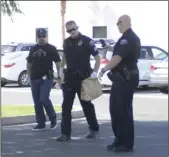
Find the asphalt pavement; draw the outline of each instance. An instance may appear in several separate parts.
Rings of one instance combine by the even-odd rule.
[[[108,152],[105,148],[105,145],[112,143],[114,137],[113,136],[110,125],[110,120],[101,118],[99,119],[100,127],[100,135],[96,139],[90,140],[85,139],[84,137],[88,130],[88,127],[85,119],[81,119],[73,121],[72,126],[72,141],[60,143],[55,141],[56,136],[58,136],[60,132],[59,126],[56,130],[48,130],[41,132],[35,132],[31,131],[32,125],[17,126],[9,127],[2,127],[2,156],[49,156],[47,157],[54,156],[128,156],[151,157],[168,156],[168,121],[135,121],[135,148],[133,153],[120,153],[116,154],[112,152]]]
[[[147,89],[149,90],[139,90],[135,93],[133,105],[134,110],[135,126],[135,149],[134,153],[125,153],[117,155],[111,152],[107,152],[105,149],[105,145],[113,141],[113,134],[110,126],[109,105],[108,107],[109,97],[108,93],[103,94],[100,98],[96,99],[94,102],[96,109],[97,116],[99,120],[100,126],[100,138],[93,140],[88,140],[84,138],[85,133],[89,130],[85,119],[74,120],[72,124],[72,132],[73,140],[69,142],[59,143],[55,141],[56,136],[58,136],[60,132],[59,124],[57,130],[48,130],[41,132],[32,132],[31,128],[32,128],[34,124],[28,125],[14,126],[6,127],[2,127],[2,132],[1,136],[2,142],[2,156],[141,156],[139,157],[148,156],[168,156],[168,95],[162,94],[157,90]],[[21,88],[9,87],[11,88],[2,88],[1,91],[2,104],[32,104],[32,100],[30,91],[29,87],[25,89]],[[51,93],[51,97],[52,101],[56,104],[61,104],[62,100],[62,92],[59,90],[53,89]],[[75,105],[79,105],[78,99],[75,100]]]

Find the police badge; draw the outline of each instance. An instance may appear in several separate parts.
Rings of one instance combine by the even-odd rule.
[[[83,42],[81,39],[78,43],[78,46],[80,46],[84,43]]]

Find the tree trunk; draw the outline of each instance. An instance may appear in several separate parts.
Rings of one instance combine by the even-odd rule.
[[[61,0],[61,22],[62,36],[62,41],[64,41],[65,37],[65,20],[66,6],[66,0]]]

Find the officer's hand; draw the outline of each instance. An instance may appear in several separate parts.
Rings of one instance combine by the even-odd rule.
[[[91,76],[89,76],[93,79],[96,79],[97,77],[97,73],[96,72],[92,72]]]
[[[100,80],[103,76],[105,74],[101,71],[98,76]]]
[[[55,87],[58,89],[60,89],[62,84],[61,78],[59,77],[57,78],[55,78],[56,83]]]
[[[62,77],[64,68],[60,68],[60,71],[59,72],[61,77]]]

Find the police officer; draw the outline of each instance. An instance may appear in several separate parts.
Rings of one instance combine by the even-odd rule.
[[[118,20],[117,24],[119,31],[123,34],[116,44],[114,48],[114,52],[111,61],[100,71],[99,77],[102,77],[106,71],[111,70],[108,76],[113,82],[111,90],[110,101],[110,111],[112,127],[115,137],[114,142],[110,145],[107,146],[107,149],[116,152],[127,152],[133,150],[134,140],[134,134],[133,109],[132,105],[133,97],[134,92],[138,85],[139,81],[139,74],[137,65],[137,61],[140,53],[140,41],[139,37],[135,34],[131,28],[131,18],[127,15],[122,15]]]
[[[32,129],[35,130],[44,130],[46,126],[45,125],[46,119],[43,108],[45,108],[47,114],[51,123],[50,129],[51,128],[52,129],[56,128],[57,124],[56,114],[52,103],[49,97],[51,89],[53,86],[53,62],[55,62],[57,71],[58,71],[58,76],[60,75],[59,71],[60,67],[60,58],[57,49],[52,45],[48,43],[48,33],[46,29],[40,28],[41,29],[37,29],[36,36],[37,40],[37,44],[33,46],[27,58],[27,71],[30,78],[31,88],[33,98],[37,125]]]
[[[100,58],[97,50],[91,38],[81,34],[78,30],[78,26],[76,25],[75,21],[69,21],[66,23],[66,27],[67,31],[70,35],[71,36],[64,40],[63,48],[64,50],[64,54],[62,59],[61,66],[62,70],[66,63],[66,69],[64,75],[65,80],[63,81],[65,82],[62,86],[64,99],[63,97],[62,111],[61,130],[61,135],[55,140],[60,141],[66,141],[71,139],[71,112],[76,93],[77,93],[89,126],[89,134],[86,135],[86,138],[94,138],[98,132],[99,130],[98,122],[97,122],[94,105],[90,102],[92,101],[87,101],[81,100],[80,96],[81,88],[81,84],[83,80],[89,77],[93,78],[97,78],[97,74],[100,64]],[[93,55],[96,61],[94,68],[95,69],[91,69],[90,62],[90,56]]]

